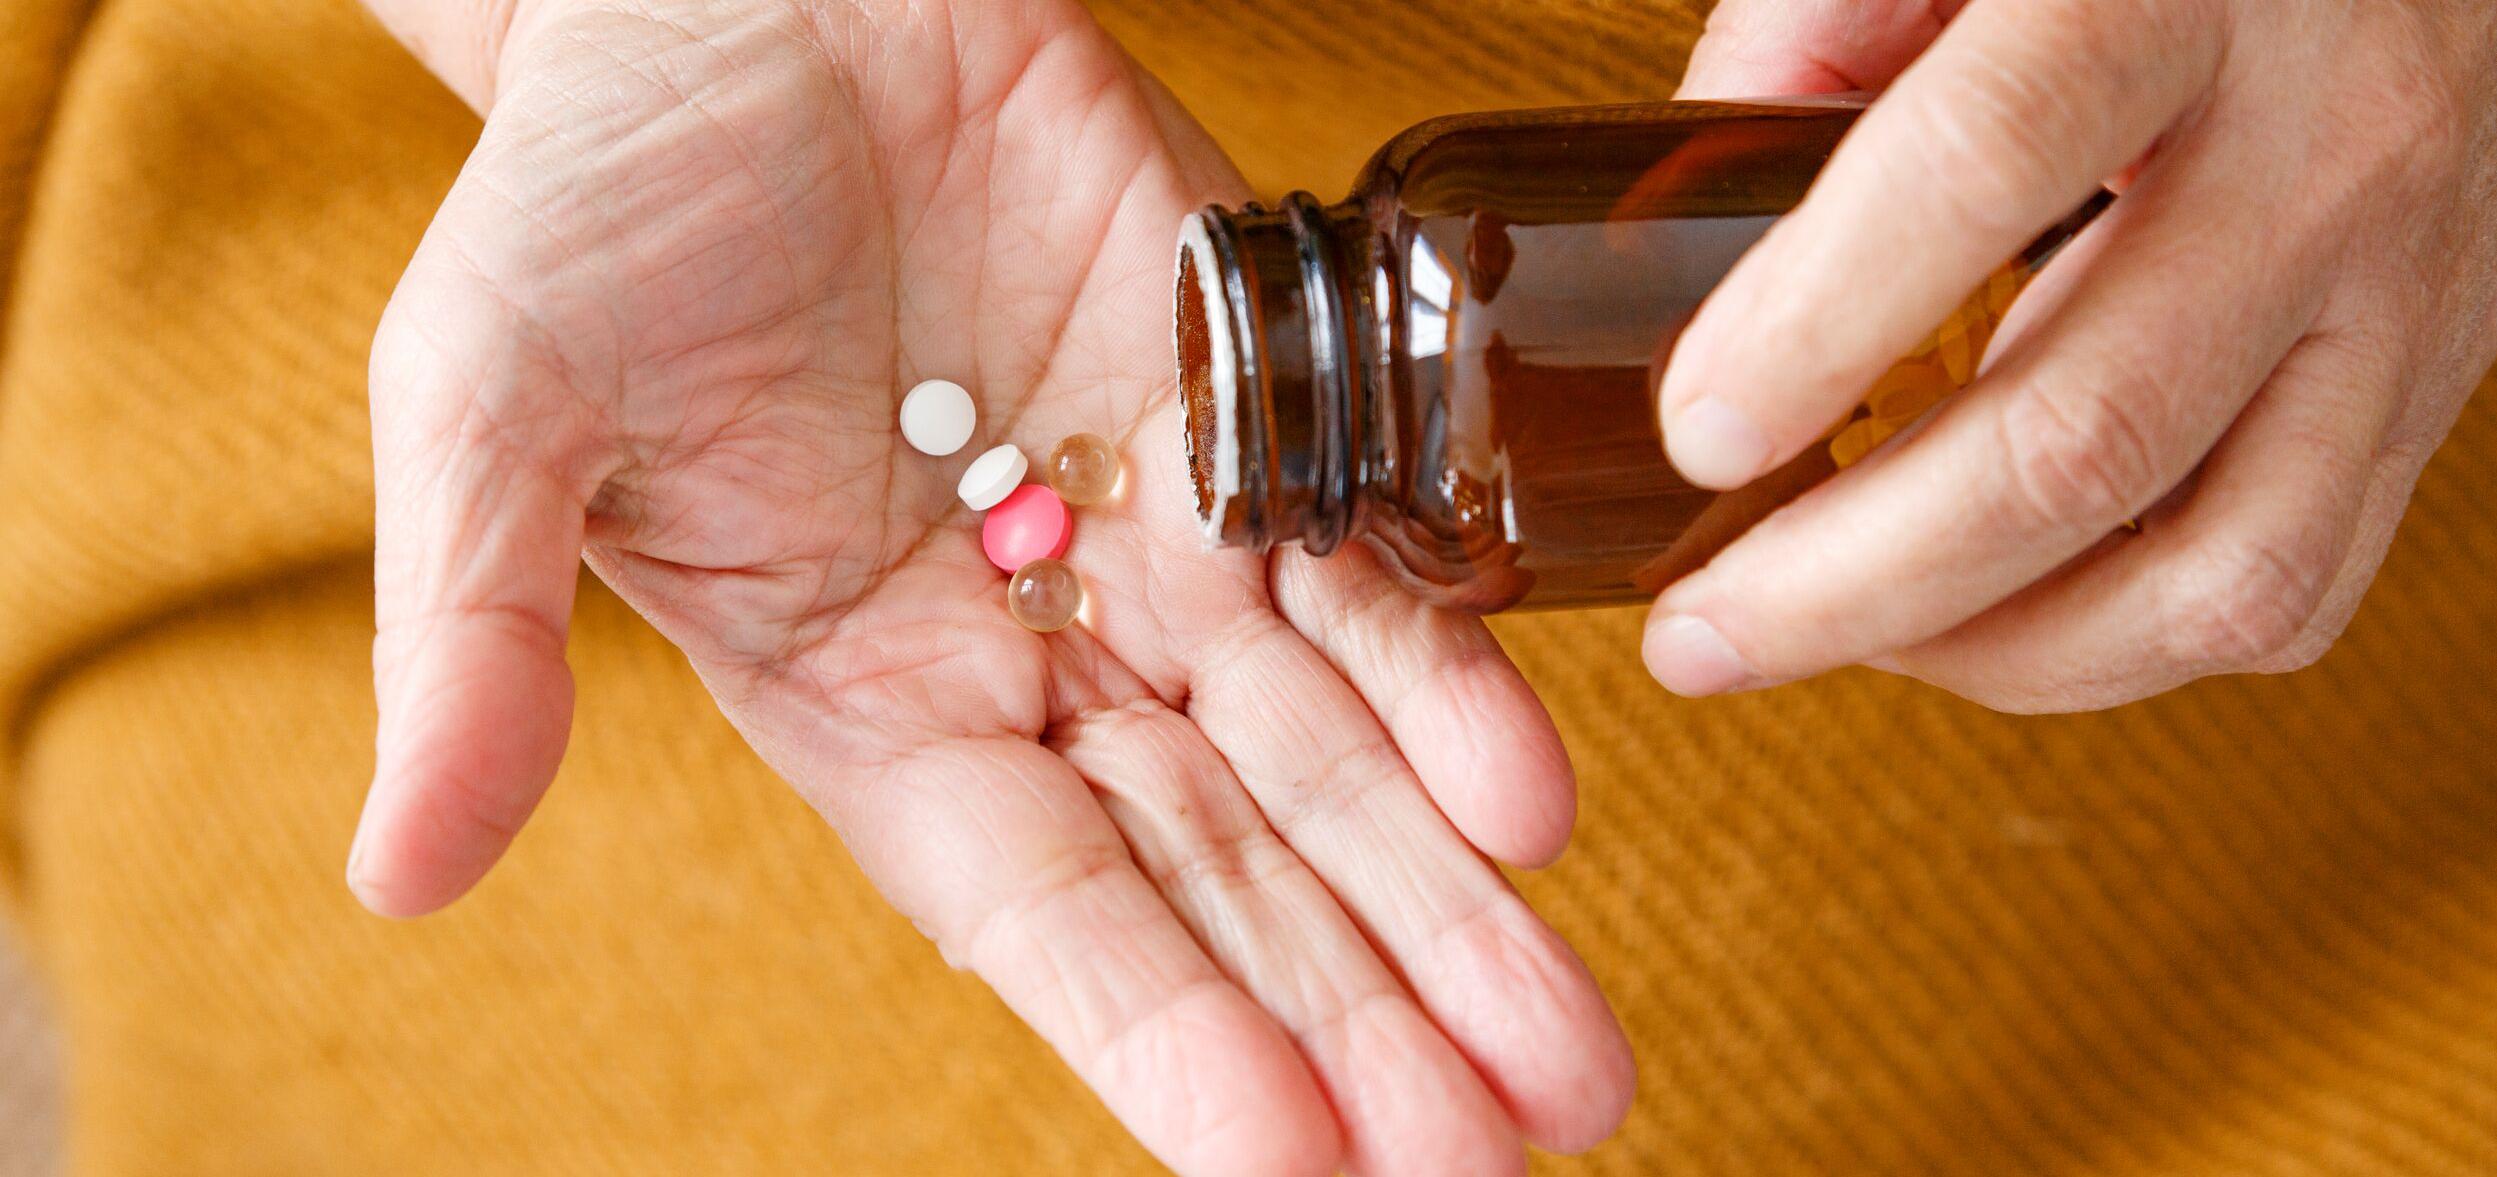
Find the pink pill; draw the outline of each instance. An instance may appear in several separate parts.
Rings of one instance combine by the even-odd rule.
[[[1017,489],[985,514],[982,539],[985,555],[995,566],[1011,574],[1032,560],[1062,556],[1071,540],[1072,516],[1063,501],[1047,487],[1033,483]]]

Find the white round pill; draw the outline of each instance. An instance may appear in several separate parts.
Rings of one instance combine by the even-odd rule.
[[[1008,444],[992,448],[975,458],[958,483],[958,495],[966,505],[977,511],[986,511],[1001,502],[1021,484],[1028,470],[1028,460],[1016,446]]]
[[[976,407],[969,393],[960,385],[944,379],[929,379],[918,384],[905,396],[900,409],[900,427],[906,441],[915,449],[932,456],[947,456],[961,449],[971,437],[977,420]]]

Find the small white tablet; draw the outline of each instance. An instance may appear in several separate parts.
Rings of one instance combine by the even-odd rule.
[[[961,449],[971,438],[977,422],[976,406],[970,394],[959,384],[943,379],[922,381],[905,396],[899,411],[900,427],[906,442],[919,451],[930,456],[947,456]]]
[[[1028,470],[1028,459],[1015,445],[1007,444],[995,447],[981,454],[964,473],[958,485],[958,494],[966,505],[977,511],[986,511],[1001,502],[1021,484]]]

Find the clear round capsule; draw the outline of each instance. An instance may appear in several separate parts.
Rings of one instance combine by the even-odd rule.
[[[1120,477],[1120,462],[1116,451],[1105,439],[1090,433],[1076,433],[1061,440],[1047,457],[1044,470],[1047,482],[1063,501],[1073,506],[1091,505],[1109,497],[1115,489]]]
[[[1019,624],[1034,632],[1047,633],[1062,629],[1074,620],[1083,603],[1083,590],[1079,577],[1069,565],[1059,559],[1041,558],[1026,562],[1008,581],[1006,593],[1009,612]]]

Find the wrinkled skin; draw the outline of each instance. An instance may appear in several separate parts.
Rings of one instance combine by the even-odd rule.
[[[1733,487],[1810,444],[1998,262],[2114,176],[2123,195],[2016,306],[1978,382],[1930,421],[1761,526],[1659,599],[1644,652],[1660,680],[1686,695],[1745,689],[1869,661],[2008,711],[2063,711],[2114,706],[2214,673],[2300,669],[2337,639],[2378,570],[2422,468],[2497,355],[2497,6],[2486,0],[1723,0],[1684,81],[1688,98],[1883,89],[1809,197],[1728,277],[1679,342],[1660,396],[1672,457],[1696,482]]]
[[[379,766],[348,874],[368,906],[400,916],[438,908],[478,880],[526,818],[559,762],[570,715],[563,638],[580,560],[681,646],[738,729],[839,831],[866,873],[958,964],[981,974],[1162,1158],[1185,1173],[1520,1172],[1523,1140],[1581,1149],[1612,1131],[1630,1096],[1628,1050],[1586,971],[1478,852],[1532,864],[1558,853],[1571,823],[1572,783],[1551,724],[1480,625],[1413,605],[1363,559],[1275,563],[1202,549],[1189,514],[1168,345],[1170,250],[1184,212],[1245,193],[1196,127],[1072,3],[995,4],[957,21],[942,4],[375,1],[382,19],[488,118],[481,142],[410,266],[374,343],[373,402],[379,504]],[[977,391],[984,432],[1037,453],[1078,429],[1120,442],[1129,485],[1116,502],[1082,511],[1071,559],[1091,588],[1091,625],[1040,638],[1014,625],[952,482],[971,452],[938,461],[897,445],[899,391],[940,374]]]

